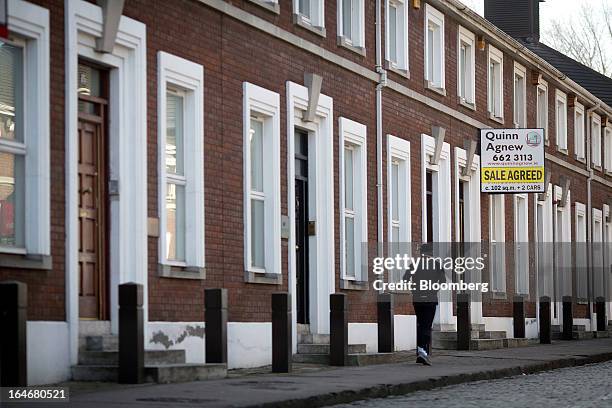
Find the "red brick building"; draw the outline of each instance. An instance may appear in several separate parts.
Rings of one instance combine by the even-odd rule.
[[[229,296],[229,367],[266,365],[271,360],[270,293],[287,290],[292,296],[294,320],[315,333],[329,333],[329,293],[347,293],[350,311],[349,339],[376,351],[376,296],[367,267],[358,267],[366,255],[362,243],[437,242],[611,242],[610,199],[612,192],[612,106],[509,35],[454,0],[220,0],[126,1],[123,8],[80,0],[8,0],[8,37],[0,42],[0,280],[20,280],[28,284],[30,383],[48,383],[71,378],[70,367],[78,362],[79,338],[88,333],[117,333],[117,284],[132,281],[144,285],[148,348],[186,348],[188,361],[203,361],[204,288],[227,288]],[[545,128],[548,184],[545,195],[481,195],[478,156],[465,151],[467,141],[478,141],[480,128]],[[536,298],[542,294],[535,260],[517,279],[515,258],[509,252],[499,268],[490,268],[491,293],[473,310],[472,321],[512,335],[512,301],[515,294],[528,294],[528,336],[537,337]],[[396,294],[396,349],[415,348],[415,321],[408,294]],[[454,330],[453,302],[442,302],[436,323],[439,330]],[[575,306],[575,323],[592,327],[592,303],[582,301]],[[608,274],[612,254],[606,250],[596,253]],[[577,260],[570,255],[560,261],[571,267]],[[580,282],[572,281],[568,290],[575,295]],[[596,285],[586,284],[591,299]]]

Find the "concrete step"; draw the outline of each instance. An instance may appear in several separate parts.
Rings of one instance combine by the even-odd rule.
[[[357,354],[348,354],[347,365],[350,366],[364,366],[378,364],[387,364],[399,362],[397,353],[357,353]],[[302,363],[324,365],[329,365],[329,354],[293,354],[293,363]]]
[[[185,364],[185,350],[145,350],[145,364],[148,365],[179,364]],[[118,351],[79,351],[79,365],[118,365]]]
[[[298,344],[330,344],[330,334],[320,334],[306,333],[304,334],[298,334]]]
[[[610,332],[608,331],[596,331],[594,332],[593,333],[595,338],[609,338],[610,336]]]
[[[572,328],[573,331],[579,331],[584,332],[586,330],[586,326],[584,325],[573,325]]]
[[[80,340],[81,349],[87,351],[114,351],[118,350],[118,343],[119,343],[117,335],[95,335],[93,336],[84,336],[84,342]]]
[[[572,339],[575,340],[592,339],[595,337],[594,336],[593,332],[589,331],[573,331],[572,334]]]
[[[322,365],[329,365],[329,354],[328,353],[324,354],[294,354],[292,360],[295,363],[313,364]]]
[[[145,366],[145,382],[167,383],[196,381],[210,379],[225,378],[227,375],[227,369],[225,364],[165,364],[167,365]],[[118,366],[114,365],[78,365],[72,367],[72,376],[73,381],[85,381],[118,382]]]
[[[297,344],[297,352],[300,354],[329,354],[330,350],[330,344]],[[349,354],[366,353],[366,344],[348,344],[348,350]]]
[[[472,339],[470,342],[470,350],[488,350],[504,348],[505,346],[504,339]]]
[[[526,338],[505,338],[503,339],[504,345],[504,347],[509,348],[524,347],[529,345],[530,344],[530,340]]]
[[[482,332],[479,338],[482,339],[505,339],[507,334],[506,331],[485,331],[483,332]]]

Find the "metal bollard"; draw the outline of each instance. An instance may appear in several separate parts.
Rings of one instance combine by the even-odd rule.
[[[389,293],[380,293],[377,298],[378,342],[378,353],[389,353],[394,352],[394,308],[393,295]]]
[[[597,324],[597,331],[605,331],[607,330],[606,325],[606,307],[605,298],[600,296],[596,298],[596,302]]]
[[[514,338],[525,338],[525,305],[523,296],[518,295],[514,297],[513,308],[513,318]]]
[[[227,363],[227,306],[228,302],[227,289],[205,289],[205,359],[206,363]]]
[[[343,366],[347,365],[348,359],[348,322],[347,299],[345,294],[341,293],[337,294],[330,294],[330,365],[337,366]]]
[[[142,284],[130,283],[119,284],[119,383],[128,384],[136,384],[144,382],[145,377],[144,368],[144,326],[143,303],[143,289]]]
[[[539,308],[539,335],[541,344],[551,344],[551,302],[550,297],[546,296],[542,296],[540,299]]]
[[[283,292],[281,293],[272,293],[272,372],[279,373],[287,373],[291,371],[292,365],[292,326],[291,299],[289,293]]]
[[[457,350],[470,350],[471,332],[470,309],[470,293],[457,293]]]
[[[573,324],[573,302],[571,296],[563,296],[562,300],[563,308],[563,315],[562,340],[572,340]]]
[[[27,387],[27,284],[15,281],[0,282],[0,386],[5,387]]]

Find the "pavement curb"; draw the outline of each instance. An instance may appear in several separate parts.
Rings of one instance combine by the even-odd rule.
[[[394,384],[380,384],[355,390],[321,394],[316,396],[252,405],[248,408],[273,408],[288,407],[297,408],[302,407],[307,408],[322,407],[330,405],[354,402],[360,400],[402,395],[417,391],[428,390],[441,387],[484,380],[490,380],[526,374],[530,374],[562,368],[580,366],[612,360],[612,352],[566,358],[546,362],[518,365],[514,367],[453,375],[432,377],[426,380]]]

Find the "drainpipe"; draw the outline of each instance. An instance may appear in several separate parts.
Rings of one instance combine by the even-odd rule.
[[[381,257],[383,254],[383,244],[384,240],[383,233],[383,221],[384,217],[383,210],[383,179],[382,158],[383,142],[382,119],[382,90],[387,84],[387,74],[382,65],[382,32],[381,0],[376,0],[376,71],[379,75],[379,80],[376,86],[376,122],[377,144],[377,210],[378,214],[377,237],[377,256]]]
[[[585,116],[586,134],[586,165],[589,175],[587,179],[587,212],[586,216],[587,222],[587,240],[590,250],[587,259],[587,270],[591,273],[588,273],[591,294],[594,294],[594,283],[592,266],[593,264],[593,255],[592,216],[592,185],[593,173],[591,155],[592,121],[591,116],[596,110],[600,108],[601,103],[598,102],[596,105],[591,108],[587,109]],[[589,317],[592,325],[593,321],[592,310],[592,296],[588,296],[588,307]]]

